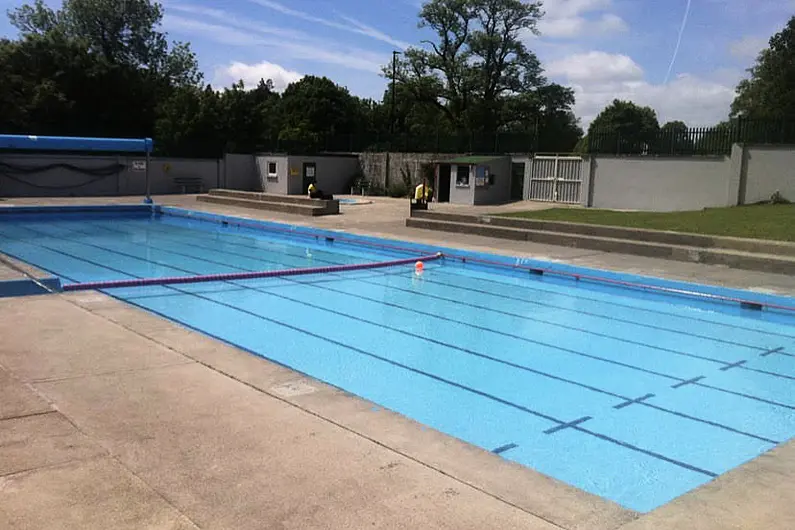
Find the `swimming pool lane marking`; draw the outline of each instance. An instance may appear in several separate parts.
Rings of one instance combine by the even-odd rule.
[[[790,339],[795,339],[795,335],[790,335],[772,330],[761,330],[757,328],[749,328],[729,323],[696,317],[692,315],[684,315],[661,310],[610,301],[549,289],[542,289],[533,285],[523,285],[492,279],[468,276],[457,272],[455,268],[443,271],[446,275],[469,279],[476,279],[483,282],[492,283],[509,287],[550,294],[563,297],[586,300],[597,303],[626,308],[633,310],[660,314],[675,318],[704,322],[712,325],[733,328],[739,328],[745,331],[766,335],[774,335]],[[510,276],[517,279],[528,281],[533,279],[523,276]],[[739,315],[720,313],[735,318],[745,318]],[[568,284],[551,284],[571,288]],[[587,292],[596,292],[613,296],[608,293],[591,290]],[[651,302],[662,303],[662,300],[650,300]],[[686,304],[676,304],[680,306],[691,307]],[[641,301],[649,301],[642,298],[635,298]],[[659,297],[666,297],[662,294],[655,294]],[[538,283],[537,279],[532,283]]]
[[[583,353],[554,346],[551,347],[577,355],[587,357],[649,373],[688,384],[692,383],[702,387],[714,390],[789,409],[795,410],[795,406],[793,406],[744,393],[697,382],[704,377],[697,378],[693,381],[685,381],[678,377],[649,370],[625,363],[614,361],[596,356]],[[135,278],[140,278],[133,274],[116,269],[60,250],[51,248],[38,243],[34,243],[16,238],[10,238],[31,245],[35,245],[102,268]],[[177,290],[180,292],[190,295],[190,291]],[[43,234],[50,239],[57,239],[49,235]],[[181,269],[183,272],[194,273],[191,271]],[[170,265],[169,268],[181,270]],[[103,248],[104,251],[113,252],[111,251]],[[264,294],[272,294],[267,292],[263,291]],[[673,388],[679,388],[675,384]],[[373,284],[383,286],[381,284]],[[27,229],[36,232],[35,230]]]
[[[782,346],[777,348],[766,351],[760,354],[761,357],[766,357],[772,354],[780,354],[784,355],[791,356],[791,354],[784,353],[783,350],[786,348]]]
[[[316,338],[382,361],[387,363],[450,385],[533,415],[552,422],[561,424],[565,423],[556,418],[476,389],[412,367],[340,342],[274,319],[210,298],[192,293],[173,286],[164,286],[164,288],[178,291],[188,296],[192,296],[237,311]],[[604,440],[660,459],[690,470],[697,471],[712,477],[712,473],[654,452],[627,443],[609,436],[584,429],[578,426],[572,428]],[[108,267],[103,267],[135,278],[139,276]],[[59,250],[48,249],[76,259],[81,259]],[[40,244],[35,244],[44,248],[49,248]],[[88,263],[96,263],[83,259]]]
[[[580,418],[554,427],[543,431],[544,434],[550,435],[565,429],[574,427],[589,420],[594,418],[591,416],[585,416]]]
[[[693,378],[689,380],[682,381],[672,386],[670,388],[677,389],[691,384],[695,384],[704,379],[705,379],[705,376],[699,376]]]
[[[763,350],[767,348],[754,346],[727,340],[714,338],[668,328],[651,324],[624,319],[583,310],[574,309],[540,302],[533,300],[475,288],[463,287],[457,285],[436,280],[428,280],[428,282],[450,288],[479,293],[489,296],[512,300],[526,304],[557,309],[561,311],[570,312],[623,323],[691,337],[695,337],[714,342],[721,343],[758,350]]]
[[[553,322],[516,313],[470,303],[459,300],[447,298],[437,295],[415,291],[378,282],[349,278],[348,281],[356,281],[382,287],[461,305],[475,308],[484,311],[488,311],[530,321],[539,322],[553,326],[580,332],[638,346],[683,356],[690,357],[719,364],[727,365],[732,364],[726,361],[670,349],[663,347],[604,334],[590,330]],[[790,379],[791,376],[775,372],[743,366],[739,368],[783,379]],[[631,365],[613,362],[603,358],[591,356],[609,362],[630,366],[638,370],[659,375],[659,373]],[[761,349],[753,346],[743,346],[752,349]],[[569,351],[557,346],[551,346],[565,351]]]
[[[519,447],[518,445],[514,443],[510,443],[499,447],[492,450],[491,452],[498,455],[515,448]]]
[[[742,360],[735,363],[719,368],[720,371],[727,371],[733,368],[739,367],[743,365],[747,362],[746,360]],[[782,377],[787,377],[783,375],[782,373]]]
[[[622,409],[631,405],[640,403],[655,396],[652,392],[645,395],[634,399],[630,399],[613,407],[615,409]]]

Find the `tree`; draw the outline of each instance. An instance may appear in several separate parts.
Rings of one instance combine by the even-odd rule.
[[[157,76],[161,76],[173,83],[199,85],[201,78],[197,61],[187,45],[178,43],[169,51],[166,35],[156,29],[161,23],[163,15],[161,6],[148,0],[65,0],[60,10],[53,10],[41,0],[35,0],[34,5],[24,5],[8,13],[9,21],[19,30],[22,37],[57,33],[67,39],[80,39],[92,53],[99,54],[110,64],[142,69]]]
[[[760,53],[754,66],[748,70],[751,78],[742,80],[737,87],[737,95],[731,107],[731,116],[736,117],[740,116],[753,119],[795,120],[795,16],[793,16],[782,31],[774,35],[769,42],[769,47]]]
[[[397,68],[397,80],[408,88],[416,100],[435,106],[455,128],[464,131],[496,132],[502,124],[504,104],[517,95],[529,92],[544,84],[539,61],[526,47],[522,39],[525,33],[536,33],[536,25],[542,14],[539,2],[524,2],[520,0],[431,0],[424,4],[420,13],[420,26],[431,29],[436,35],[436,41],[425,41],[429,49],[409,48]],[[390,67],[385,67],[385,74],[390,75]]]
[[[194,157],[222,156],[226,140],[223,122],[223,112],[219,94],[209,85],[203,89],[192,86],[177,87],[169,97],[158,106],[158,117],[155,127],[156,148],[164,155]]]
[[[599,114],[590,125],[588,133],[589,141],[589,148],[591,152],[615,154],[640,154],[647,153],[656,140],[660,129],[655,110],[649,107],[642,107],[628,101],[622,101],[616,99]]]
[[[282,128],[279,134],[279,140],[291,145],[296,149],[304,149],[308,151],[322,150],[328,137],[353,134],[357,129],[362,108],[357,98],[351,96],[347,89],[339,86],[326,77],[307,76],[289,85],[283,93],[279,110]]]

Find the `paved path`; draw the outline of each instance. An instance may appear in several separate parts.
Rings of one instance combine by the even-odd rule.
[[[437,432],[362,400],[100,294],[88,292],[0,300],[0,528],[50,529],[327,528],[367,528],[654,529],[795,528],[795,444],[786,444],[643,517]],[[343,206],[343,215],[311,220],[316,226],[481,250],[567,261],[584,265],[795,294],[795,279],[707,266],[591,252],[568,248],[419,231],[403,227],[406,203],[382,198],[371,205]],[[196,203],[194,197],[162,197],[164,203],[250,217],[264,217],[262,212]],[[268,218],[306,224],[306,219],[275,215]],[[52,202],[93,202],[73,199]],[[0,272],[14,278],[13,269]]]

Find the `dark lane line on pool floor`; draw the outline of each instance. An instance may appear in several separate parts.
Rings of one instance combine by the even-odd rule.
[[[495,454],[500,455],[512,449],[518,448],[519,446],[518,445],[514,443],[510,443],[499,447],[492,450],[491,452]]]
[[[724,425],[673,411],[660,407],[644,403],[641,404],[688,419],[704,423],[739,434],[772,443],[778,443],[772,440],[753,434],[740,431]],[[513,367],[526,370],[544,376],[557,379],[563,382],[583,387],[590,390],[621,398],[625,400],[631,399],[630,398],[599,389],[588,385],[583,384],[539,371],[518,365],[512,365]],[[49,249],[68,256],[85,261],[94,265],[118,272],[122,274],[135,277],[135,275],[94,262],[54,249]],[[732,391],[726,391],[730,393],[746,397],[775,405],[778,405],[790,408],[795,408],[774,402]],[[268,295],[274,295],[274,293],[254,288],[247,287],[247,289],[258,291]],[[180,269],[170,265],[166,265],[176,270],[181,270],[186,273],[195,274],[195,272],[185,269]],[[454,349],[458,348],[440,341],[440,345]],[[505,362],[501,360],[488,356],[485,358],[498,362]],[[658,374],[671,379],[678,380],[679,378],[662,374]],[[724,389],[713,387],[707,387],[720,391],[724,391]],[[192,292],[179,290],[186,294],[193,294]],[[142,258],[130,255],[130,257],[141,260]],[[299,300],[291,300],[297,303],[304,303]],[[326,310],[328,309],[318,306],[317,309]],[[103,247],[102,249],[110,252],[114,252]],[[380,326],[380,324],[370,322],[371,324]],[[475,352],[474,355],[480,355]],[[616,363],[622,365],[624,363]],[[394,330],[399,332],[401,330]],[[625,365],[631,367],[631,365]]]
[[[594,298],[547,289],[543,289],[530,285],[515,284],[493,279],[468,276],[457,272],[455,268],[445,271],[446,275],[470,279],[474,278],[485,283],[490,283],[537,292],[541,292],[558,296],[590,301],[601,304],[607,304],[637,311],[648,312],[685,320],[702,322],[717,326],[728,327],[734,329],[738,327],[734,324],[695,317],[691,315],[683,316],[679,314],[656,309],[602,300],[598,298]],[[754,328],[739,327],[745,331],[765,335],[774,335],[789,339],[795,339],[795,336],[774,331],[762,330]],[[531,277],[511,276],[521,280],[534,279]],[[661,302],[656,300],[648,300],[638,297],[639,301]],[[744,318],[739,315],[727,315],[736,318]],[[564,283],[560,283],[561,287],[569,287]],[[605,294],[600,291],[589,291]],[[537,278],[534,283],[538,282]]]
[[[167,286],[167,288],[225,307],[286,328],[336,345],[367,356],[430,378],[494,401],[546,420],[563,425],[568,423],[551,416],[493,395],[436,375],[414,368],[367,351],[314,333],[281,321],[274,319],[216,300],[171,286]],[[585,429],[574,425],[572,428],[584,433],[629,449],[711,477],[718,476],[714,473],[665,456],[656,452],[644,449],[606,435]],[[83,259],[83,261],[127,275],[135,277],[137,276],[110,267],[99,265],[92,261]],[[56,249],[49,249],[55,251],[74,258],[74,256]],[[44,248],[48,247],[38,244]]]
[[[431,279],[427,282],[434,284],[458,290],[473,292],[491,297],[495,297],[512,300],[518,302],[531,305],[551,308],[565,312],[569,312],[622,323],[690,337],[695,337],[707,341],[725,344],[757,350],[766,350],[767,348],[740,343],[696,334],[668,328],[644,322],[640,322],[619,318],[609,315],[559,306],[552,304],[548,304],[525,298],[517,297],[502,293],[499,294],[489,291],[467,287],[463,287],[453,284]],[[679,352],[681,355],[685,352]]]
[[[437,295],[415,291],[411,291],[406,289],[372,281],[359,280],[360,282],[414,294],[429,298],[474,308],[483,311],[488,311],[529,321],[542,323],[561,328],[584,333],[659,351],[706,361],[727,366],[736,364],[709,357],[679,351],[642,342],[635,341],[597,332],[584,328],[580,328],[520,314],[462,301]],[[746,370],[784,379],[791,379],[792,377],[784,374],[745,366],[739,368]],[[651,373],[657,373],[638,367],[632,367]],[[758,350],[762,348],[750,346],[743,347]],[[599,358],[608,362],[605,358]]]

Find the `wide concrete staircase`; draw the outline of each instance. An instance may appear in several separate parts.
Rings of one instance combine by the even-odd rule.
[[[204,202],[273,211],[290,214],[309,216],[315,216],[339,214],[339,200],[323,200],[311,199],[301,196],[276,195],[257,192],[251,192],[221,189],[212,189],[205,195],[199,195],[196,200]]]
[[[734,268],[795,275],[795,244],[790,243],[616,227],[563,222],[502,217],[465,215],[427,211],[414,211],[405,224],[409,227],[563,246],[599,251],[620,253],[682,261],[728,266]]]

